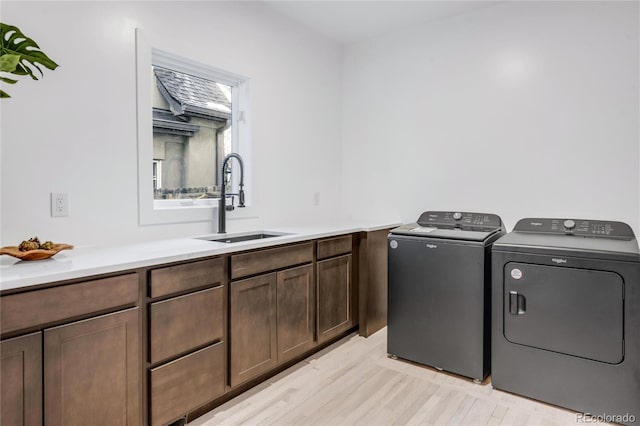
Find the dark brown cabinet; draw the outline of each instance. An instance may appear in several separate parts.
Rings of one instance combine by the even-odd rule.
[[[0,312],[0,328],[3,335],[7,333],[14,333],[18,331],[40,328],[44,325],[100,313],[109,310],[113,311],[136,304],[139,297],[139,279],[136,273],[98,279],[66,285],[2,296],[2,308]]]
[[[231,279],[237,279],[278,270],[289,267],[309,263],[313,261],[313,242],[291,244],[282,246],[243,253],[236,254],[231,257]]]
[[[345,235],[321,240],[317,241],[317,260],[321,260],[346,254],[351,254],[353,247],[353,239],[352,235]]]
[[[280,363],[306,351],[314,345],[313,326],[313,298],[314,294],[312,282],[313,243],[307,242],[236,254],[231,256],[231,278],[235,279],[254,274],[263,274],[254,277],[232,282],[230,286],[229,328],[230,332],[230,385],[234,387],[271,370]],[[293,267],[300,264],[307,264],[299,267]]]
[[[315,289],[313,277],[313,265],[310,264],[263,275],[231,283],[230,298],[231,386],[236,386],[271,370],[279,364],[285,362],[305,353],[315,346]]]
[[[38,332],[28,335],[0,342],[0,417],[2,424],[19,426],[42,425],[42,333]]]
[[[150,424],[154,426],[168,424],[183,417],[194,410],[224,394],[226,389],[227,348],[226,344],[227,272],[226,259],[222,257],[208,259],[162,267],[150,271],[149,294],[151,299],[148,305],[149,331],[148,373],[149,380]]]
[[[135,308],[123,311],[44,330],[44,404],[45,422],[46,426],[101,425],[139,425],[141,421],[141,369],[139,325],[139,308]]]
[[[209,343],[222,339],[224,334],[224,307],[223,286],[217,287],[150,304],[150,353],[151,363],[155,363],[181,354]]]
[[[226,272],[224,258],[220,257],[210,259],[186,263],[154,269],[150,271],[150,284],[149,295],[153,298],[161,297],[189,290],[195,290],[201,287],[218,285],[216,286],[224,285]]]
[[[391,228],[367,232],[362,232],[359,239],[358,268],[359,272],[358,289],[359,300],[358,321],[360,335],[365,337],[369,336],[387,325],[387,305],[388,283],[387,257],[388,253],[387,244],[387,237]]]
[[[347,234],[212,257],[102,275],[81,280],[56,282],[36,287],[1,292],[0,333],[3,339],[0,343],[0,412],[2,425],[167,425],[188,415],[196,415],[284,367],[317,349],[319,343],[328,343],[343,336],[358,323],[358,300],[353,284],[360,279],[358,273],[360,240],[356,234]]]
[[[273,368],[277,365],[277,352],[276,298],[277,275],[272,273],[230,283],[230,386],[236,386]]]
[[[138,303],[140,291],[139,274],[134,272],[73,283],[66,283],[45,288],[5,294],[0,299],[1,309],[0,328],[3,336],[10,337],[20,333],[25,335],[0,341],[0,406],[1,423],[9,425],[56,425],[117,424],[138,426],[142,424],[142,339],[140,327],[140,309],[134,306]]]
[[[315,345],[314,333],[315,323],[315,288],[313,278],[313,265],[306,265],[301,267],[286,270],[277,273],[277,342],[278,362],[282,363],[306,352]]]
[[[224,368],[225,350],[224,342],[219,342],[151,370],[150,377],[151,385],[151,413],[152,425],[164,425],[210,401],[224,394],[225,388],[225,372]]]
[[[352,234],[320,240],[316,243],[304,243],[238,254],[231,257],[231,278],[252,273],[264,273],[247,279],[231,282],[230,287],[229,327],[230,361],[230,386],[234,387],[271,371],[279,365],[295,359],[312,350],[318,344],[338,337],[356,325],[352,261],[353,239]],[[314,270],[314,257],[325,259],[318,261]],[[313,244],[317,244],[314,256]]]
[[[352,255],[345,255],[334,258],[317,262],[317,308],[318,342],[324,342],[348,330],[354,325],[352,287]]]

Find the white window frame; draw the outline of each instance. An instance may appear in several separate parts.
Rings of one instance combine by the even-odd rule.
[[[152,46],[147,37],[140,29],[136,29],[137,124],[138,136],[137,146],[138,150],[138,216],[140,225],[152,225],[197,222],[217,222],[217,199],[196,200],[154,200],[153,187],[153,138],[151,101],[153,83],[151,69],[152,64],[175,70],[222,83],[232,87],[232,151],[240,154],[244,160],[244,179],[247,208],[237,209],[228,219],[256,217],[252,207],[252,158],[250,134],[250,79],[241,75],[229,72],[170,53]],[[236,192],[239,173],[234,173],[232,180],[232,192]]]

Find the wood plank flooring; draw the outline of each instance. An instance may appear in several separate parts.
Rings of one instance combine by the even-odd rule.
[[[386,351],[386,328],[365,339],[354,334],[347,337],[190,423],[195,426],[232,425],[368,425],[576,425],[576,414],[570,411],[493,389],[489,380],[475,385],[471,380],[407,362],[388,358]]]

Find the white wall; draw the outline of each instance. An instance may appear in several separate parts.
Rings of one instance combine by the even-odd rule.
[[[228,231],[310,220],[325,221],[335,215],[334,206],[340,201],[341,87],[342,47],[309,32],[260,3],[246,2],[2,2],[2,21],[19,27],[61,66],[38,82],[24,80],[6,89],[14,98],[2,101],[1,130],[1,219],[1,245],[15,244],[30,236],[77,244],[102,244],[207,233],[214,230],[215,222],[143,227],[138,227],[136,136],[135,27],[140,27],[167,51],[251,78],[253,131],[253,193],[259,219],[229,221]],[[49,192],[69,193],[69,218],[50,218]],[[320,206],[313,206],[313,193],[320,192]]]
[[[10,245],[30,236],[78,244],[101,244],[207,233],[214,229],[214,222],[176,225],[139,227],[137,216],[136,104],[134,28],[140,27],[167,50],[252,78],[253,120],[253,187],[259,219],[229,221],[229,231],[294,222],[325,222],[346,212],[357,220],[413,220],[427,208],[498,212],[511,228],[519,217],[530,216],[586,217],[627,221],[640,234],[639,7],[637,2],[508,2],[346,47],[343,65],[341,46],[312,34],[258,2],[42,2],[2,1],[2,22],[18,25],[61,65],[37,83],[26,79],[6,88],[14,98],[1,101],[1,245]],[[68,192],[71,216],[57,219],[49,216],[49,192]],[[314,192],[320,192],[320,207],[313,206]]]
[[[413,222],[425,210],[460,210],[498,213],[510,229],[518,219],[526,216],[595,218],[626,221],[640,234],[639,2],[505,2],[498,5],[352,45],[345,48],[344,93],[343,171],[345,208],[355,218],[400,217],[403,222]]]

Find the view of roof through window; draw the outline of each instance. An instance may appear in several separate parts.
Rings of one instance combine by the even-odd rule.
[[[232,87],[217,82],[174,70],[152,66],[154,86],[153,91],[153,123],[154,199],[189,199],[214,198],[219,195],[220,189],[219,165],[226,154],[231,152]]]

